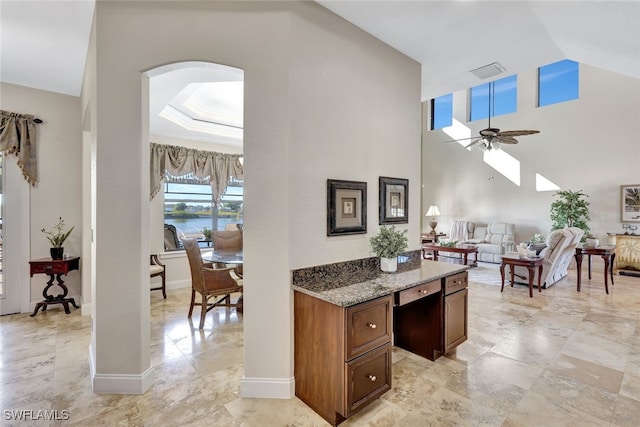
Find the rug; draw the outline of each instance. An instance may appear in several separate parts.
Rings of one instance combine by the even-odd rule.
[[[478,267],[468,269],[468,276],[469,282],[473,282],[478,283],[496,286],[501,286],[500,264],[486,263],[482,262],[478,262]]]

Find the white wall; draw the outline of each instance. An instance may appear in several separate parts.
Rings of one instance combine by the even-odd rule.
[[[536,108],[536,70],[518,75],[518,113],[492,118],[491,125],[504,130],[521,129],[538,129],[541,134],[518,137],[519,144],[502,148],[521,162],[521,185],[517,186],[483,162],[483,153],[477,149],[468,151],[456,143],[443,143],[451,138],[440,130],[425,132],[423,138],[423,213],[430,204],[438,205],[443,215],[439,219],[438,231],[449,233],[450,222],[457,219],[481,221],[503,221],[516,223],[516,241],[526,241],[534,233],[548,234],[551,226],[549,207],[554,198],[552,192],[537,192],[535,186],[535,174],[539,173],[563,189],[582,190],[589,195],[591,218],[590,225],[592,232],[605,241],[607,232],[621,232],[619,205],[620,201],[620,185],[640,183],[640,144],[637,139],[640,132],[640,80],[580,64],[580,99],[540,108]],[[487,125],[487,120],[469,123],[464,119],[466,111],[466,97],[464,92],[454,94],[454,110],[458,120],[472,128],[472,136]],[[429,229],[428,218],[424,218],[422,228],[425,232]]]
[[[245,308],[244,313],[245,355],[242,394],[246,396],[290,397],[293,392],[292,303],[289,271],[295,267],[370,256],[366,236],[328,240],[323,231],[326,225],[325,184],[327,178],[366,180],[369,185],[370,231],[376,232],[377,176],[384,175],[406,177],[417,184],[419,173],[419,65],[313,3],[269,2],[182,2],[179,6],[166,2],[99,2],[96,7],[97,99],[97,128],[96,313],[96,370],[101,375],[128,373],[133,377],[144,376],[149,357],[144,351],[148,302],[135,288],[142,280],[141,266],[149,253],[142,243],[148,232],[148,195],[142,193],[149,180],[139,173],[149,164],[142,151],[143,72],[161,65],[189,60],[208,61],[245,69]],[[418,233],[417,205],[410,203],[410,232]],[[337,128],[332,107],[346,105]],[[322,57],[334,63],[323,76]],[[409,195],[417,203],[417,186],[411,186]],[[113,265],[120,266],[117,272],[107,270]],[[126,209],[116,201],[127,200]],[[298,39],[307,39],[306,47]],[[113,295],[120,295],[117,305]]]
[[[38,183],[29,189],[30,199],[30,212],[21,212],[29,217],[31,234],[23,237],[29,240],[30,259],[50,257],[49,249],[51,245],[40,230],[44,228],[50,228],[57,223],[59,217],[63,217],[67,225],[76,227],[64,244],[65,252],[74,255],[81,255],[83,228],[81,213],[81,166],[80,103],[79,98],[0,82],[1,102],[0,108],[9,111],[26,114],[32,114],[44,121],[38,126],[37,149]],[[69,297],[75,297],[77,302],[81,302],[81,273],[75,270],[62,278],[69,290]],[[36,275],[31,278],[30,305],[31,311],[34,304],[42,300],[42,291],[48,278],[44,275]],[[7,156],[7,168],[17,168],[15,156]],[[54,287],[51,292],[55,293],[60,288]],[[50,306],[54,310],[62,306]],[[26,265],[29,260],[22,260]],[[21,184],[28,185],[25,180]]]
[[[291,196],[289,216],[290,268],[298,268],[372,256],[368,239],[379,230],[378,176],[409,179],[409,224],[397,225],[410,231],[410,249],[418,249],[420,228],[420,66],[386,45],[331,14],[319,14],[311,8],[300,7],[292,23],[292,58],[290,74],[290,127],[289,174],[286,178]],[[326,179],[361,181],[367,182],[367,234],[327,237]]]

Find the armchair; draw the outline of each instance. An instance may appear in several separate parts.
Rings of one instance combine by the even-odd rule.
[[[181,248],[181,244],[176,227],[171,224],[164,224],[164,243],[165,251],[177,250]]]
[[[234,268],[229,268],[217,269],[206,267],[203,262],[197,240],[195,239],[184,239],[183,243],[189,263],[192,280],[192,294],[188,317],[191,318],[194,306],[201,306],[201,312],[199,329],[203,329],[205,320],[206,313],[216,307],[236,307],[237,312],[242,312],[242,295],[243,287],[229,274]],[[231,293],[239,293],[241,294],[236,303],[231,303]],[[196,293],[201,294],[201,302],[195,303]],[[217,301],[209,304],[209,299],[220,297]]]
[[[552,231],[548,236],[546,240],[546,246],[539,254],[543,259],[541,278],[542,288],[548,288],[567,275],[567,269],[575,252],[576,247],[582,238],[584,231],[578,228],[573,227],[571,228],[561,229]],[[516,266],[514,272],[517,277],[521,279],[528,278],[528,271],[525,267]],[[536,271],[534,279],[534,284],[538,280]]]
[[[160,261],[157,254],[150,254],[150,278],[157,277],[161,277],[161,285],[159,286],[150,288],[151,291],[156,290],[162,290],[163,298],[166,299],[166,281],[165,272],[166,268],[164,264]]]

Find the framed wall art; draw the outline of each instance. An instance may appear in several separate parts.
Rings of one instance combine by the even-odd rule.
[[[620,206],[620,210],[621,222],[640,222],[640,184],[636,184],[634,185],[621,185]]]
[[[367,230],[367,216],[366,212],[367,196],[367,182],[336,180],[329,179],[327,182],[327,236],[341,235],[346,234],[365,234]]]
[[[408,179],[384,177],[379,177],[379,224],[387,224],[408,223]]]

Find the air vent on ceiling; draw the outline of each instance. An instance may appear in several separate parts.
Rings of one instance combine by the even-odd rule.
[[[474,69],[469,72],[473,73],[477,77],[481,79],[486,79],[500,74],[506,71],[506,69],[498,63],[495,62],[490,64]]]

